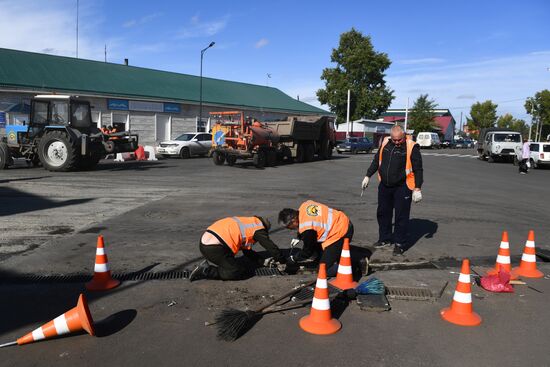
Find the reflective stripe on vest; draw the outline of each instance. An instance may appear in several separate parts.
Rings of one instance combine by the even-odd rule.
[[[320,238],[318,238],[318,242],[323,242],[327,239],[329,231],[332,226],[333,222],[333,210],[332,208],[328,208],[327,222],[326,223],[315,221],[310,221],[303,223],[299,223],[299,228],[302,229],[306,227],[309,227],[314,226],[323,228],[324,232]]]
[[[247,245],[247,241],[246,230],[252,228],[256,228],[261,229],[259,228],[264,228],[263,224],[259,224],[253,223],[249,224],[245,224],[236,217],[232,217],[232,219],[236,221],[239,227],[242,240],[242,245],[245,246]]]

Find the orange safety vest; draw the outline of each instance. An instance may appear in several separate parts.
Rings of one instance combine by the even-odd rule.
[[[413,147],[418,143],[415,142],[410,138],[406,138],[406,165],[405,170],[407,187],[411,190],[415,190],[415,178],[414,173],[412,167],[411,156]],[[382,153],[384,148],[389,141],[389,137],[385,137],[379,150],[379,168],[382,163]],[[380,172],[378,173],[379,182],[381,180]]]
[[[230,248],[236,255],[242,248],[251,249],[252,245],[256,242],[253,237],[256,231],[265,228],[261,221],[256,217],[229,217],[216,221],[207,229],[217,234]]]
[[[327,247],[345,236],[349,228],[349,218],[343,212],[330,208],[322,204],[309,200],[301,204],[299,211],[299,228],[298,232],[301,233],[312,229],[317,232],[317,239],[321,244],[323,250]]]

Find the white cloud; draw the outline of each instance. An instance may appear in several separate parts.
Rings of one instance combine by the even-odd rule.
[[[455,116],[460,115],[461,111],[468,114],[471,103],[490,99],[499,105],[498,110],[499,114],[510,113],[519,118],[530,119],[523,107],[524,99],[535,94],[539,90],[548,89],[550,84],[550,74],[546,69],[550,64],[550,53],[537,52],[528,54],[510,56],[460,64],[438,65],[422,67],[396,71],[389,70],[387,79],[390,87],[395,90],[396,97],[392,107],[404,107],[408,96],[413,100],[419,95],[407,92],[413,88],[429,94],[431,98],[435,99],[441,108],[450,108]]]
[[[209,37],[219,33],[226,27],[228,22],[230,18],[230,15],[226,15],[220,18],[213,20],[205,21],[201,21],[201,20],[198,14],[191,18],[188,25],[182,29],[179,34],[179,38],[185,39],[190,38]]]
[[[417,59],[409,59],[399,60],[396,62],[405,65],[412,65],[433,64],[437,64],[445,62],[447,60],[440,58],[421,58]]]
[[[158,12],[156,13],[149,14],[137,19],[132,19],[127,21],[123,23],[123,27],[126,28],[130,28],[136,26],[145,24],[163,15],[161,14],[163,13]]]
[[[269,44],[269,40],[265,38],[262,38],[255,43],[255,48],[259,49],[260,48],[267,46]]]

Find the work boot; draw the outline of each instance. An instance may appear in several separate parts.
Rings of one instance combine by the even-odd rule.
[[[402,245],[397,243],[394,245],[393,254],[394,256],[401,255],[403,255],[405,251]]]
[[[393,244],[389,241],[376,241],[372,246],[377,249],[385,248],[388,247],[389,247]]]
[[[204,260],[192,270],[189,276],[189,281],[192,282],[196,280],[205,279],[207,278],[207,273],[210,266],[206,260]]]

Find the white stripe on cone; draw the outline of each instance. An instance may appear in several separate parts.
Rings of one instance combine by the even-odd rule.
[[[498,255],[497,258],[497,263],[504,264],[510,264],[510,258],[511,257],[507,256]]]
[[[348,250],[342,250],[341,255],[341,257],[350,257],[350,251]]]
[[[96,255],[105,255],[105,249],[103,248],[97,248],[96,251]]]
[[[327,279],[320,279],[318,278],[316,283],[316,287],[318,288],[322,288],[324,289],[328,288]]]
[[[466,283],[469,284],[471,282],[469,274],[464,274],[460,273],[458,281],[462,283]]]
[[[57,316],[54,320],[54,324],[57,334],[57,335],[61,335],[69,333],[70,331],[69,327],[68,327],[65,315]]]
[[[330,304],[329,299],[319,299],[314,297],[312,303],[312,308],[313,308],[317,310],[323,310],[323,311],[331,309],[330,308]]]
[[[41,327],[39,327],[32,332],[32,336],[34,341],[37,341],[45,339],[45,337],[43,333],[43,331]]]
[[[500,244],[500,248],[507,249],[509,249],[509,242],[501,242]]]
[[[338,273],[343,274],[352,274],[352,268],[351,266],[339,265],[338,269]]]
[[[472,303],[471,293],[465,293],[457,291],[456,290],[453,299],[455,301],[461,303]]]
[[[110,270],[109,265],[108,263],[102,264],[100,264],[96,263],[94,267],[94,271],[99,273],[106,272]]]
[[[535,242],[533,241],[526,241],[526,242],[525,246],[528,247],[534,248],[535,246]]]
[[[523,253],[522,256],[522,261],[529,262],[536,262],[536,255],[532,254],[527,254]]]

